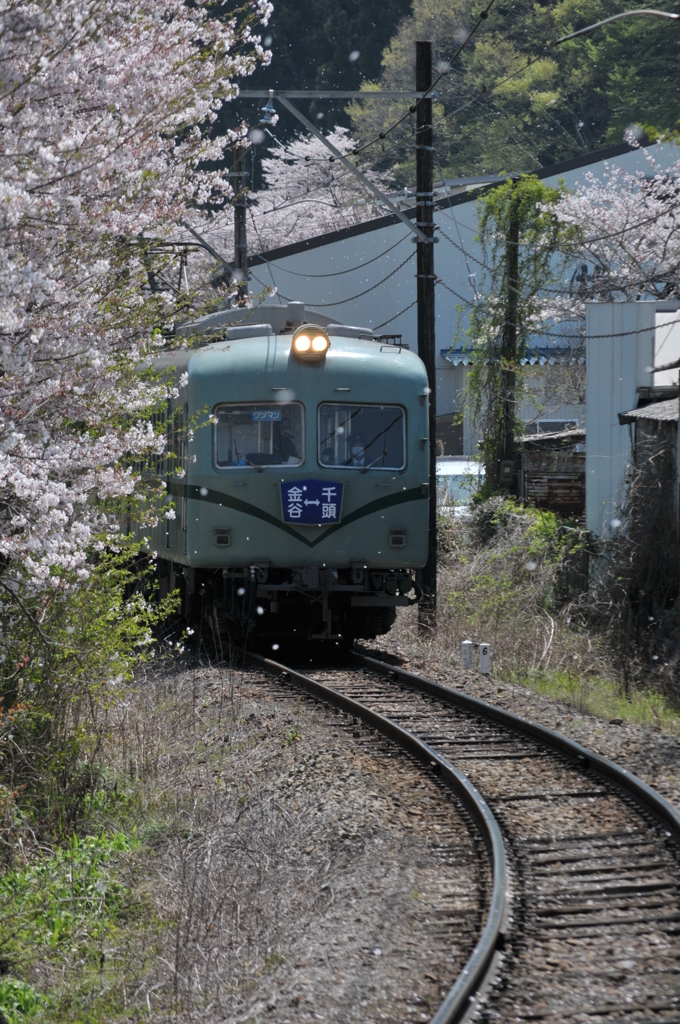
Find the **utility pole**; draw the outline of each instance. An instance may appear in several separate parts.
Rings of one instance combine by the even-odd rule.
[[[502,431],[501,460],[514,465],[517,453],[515,438],[516,403],[516,374],[518,350],[517,339],[517,328],[519,285],[519,238],[520,228],[519,205],[520,199],[517,189],[517,181],[513,179],[510,200],[510,217],[506,237],[505,265],[506,269],[505,300],[505,314],[501,342],[501,359]],[[498,466],[500,482],[506,483]],[[510,475],[508,466],[508,480]]]
[[[238,295],[237,300],[239,304],[248,297],[248,279],[246,217],[246,151],[244,146],[238,146],[235,151],[233,173],[229,176],[232,178],[235,196],[234,207],[234,245],[235,249],[234,260],[235,276],[238,282]]]
[[[428,96],[416,102],[416,198],[417,226],[426,237],[426,241],[417,240],[417,334],[418,354],[426,366],[430,393],[428,397],[429,417],[428,554],[427,562],[422,572],[423,596],[419,605],[419,627],[422,632],[431,631],[436,622],[437,578],[436,410],[434,233],[433,212],[433,174],[434,164],[432,114],[432,99]],[[416,92],[425,93],[432,86],[432,41],[416,41]]]

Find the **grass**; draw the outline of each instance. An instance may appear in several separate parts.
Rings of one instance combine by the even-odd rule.
[[[642,689],[631,689],[629,695],[625,695],[619,682],[599,676],[589,677],[566,671],[533,672],[520,669],[507,669],[498,676],[505,682],[524,686],[544,696],[564,701],[572,706],[582,714],[595,716],[608,721],[615,719],[628,723],[654,728],[680,736],[680,704],[675,700],[657,691]]]
[[[112,998],[121,966],[120,945],[130,946],[134,932],[148,930],[150,924],[141,920],[146,909],[140,896],[123,877],[138,844],[136,837],[118,833],[83,838],[73,837],[68,845],[21,868],[6,872],[0,879],[0,950],[5,973],[0,979],[0,1008],[10,1023],[29,1020],[83,1022],[97,1020],[118,1002]],[[50,992],[48,998],[39,995],[31,981]]]
[[[15,840],[15,860],[0,877],[0,1010],[11,1024],[103,1024],[108,1021],[172,1020],[211,1014],[222,1019],[246,1014],[259,978],[276,970],[290,930],[297,935],[303,886],[314,904],[328,863],[318,856],[311,867],[305,852],[315,841],[317,794],[289,790],[287,780],[300,748],[309,740],[302,710],[278,701],[273,712],[257,693],[242,697],[243,675],[238,667],[202,668],[192,661],[191,667],[165,664],[141,673],[134,688],[122,684],[107,701],[94,707],[101,744],[95,791],[85,798],[77,836],[58,847],[39,844],[27,825]],[[281,799],[272,799],[272,776],[283,787]]]

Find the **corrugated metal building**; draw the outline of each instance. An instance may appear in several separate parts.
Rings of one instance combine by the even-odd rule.
[[[672,398],[654,402],[618,415],[621,426],[629,425],[632,429],[631,447],[632,451],[632,467],[640,473],[648,476],[653,489],[650,493],[650,500],[666,502],[673,510],[672,520],[677,532],[680,527],[680,497],[678,487],[680,479],[680,449],[678,445],[678,424],[680,413],[680,397]]]
[[[624,495],[627,469],[635,453],[633,445],[635,440],[626,424],[653,422],[654,408],[667,408],[662,399],[676,399],[678,392],[678,370],[666,371],[658,375],[650,373],[653,367],[671,362],[680,356],[680,303],[641,302],[587,303],[586,319],[586,527],[597,535],[607,534],[613,523],[618,523]]]

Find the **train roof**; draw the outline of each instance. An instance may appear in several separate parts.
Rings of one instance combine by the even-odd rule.
[[[311,310],[307,310],[303,302],[291,301],[286,304],[264,303],[248,308],[239,307],[220,310],[202,317],[176,324],[174,334],[179,337],[191,337],[202,336],[207,340],[214,335],[224,336],[225,332],[262,325],[268,325],[274,334],[287,333],[306,323],[314,324],[325,329],[330,325],[341,326],[337,321],[323,313]],[[362,332],[373,335],[371,328],[361,327]]]
[[[300,387],[314,384],[339,400],[354,397],[359,386],[364,402],[370,397],[367,388],[372,388],[384,398],[388,379],[396,385],[400,380],[412,388],[414,384],[427,386],[427,377],[424,365],[417,355],[404,346],[392,344],[357,329],[350,329],[343,325],[324,327],[330,339],[330,346],[324,358],[317,363],[304,363],[291,352],[293,333],[276,334],[266,325],[253,325],[247,336],[225,337],[196,348],[167,351],[152,361],[157,370],[172,370],[176,373],[188,372],[190,380],[195,382],[229,378],[240,381],[244,388],[257,385],[258,394],[263,389],[269,393],[290,388],[296,391]]]
[[[330,317],[305,308],[303,302],[290,302],[286,305],[263,304],[253,308],[226,309],[176,326],[175,333],[178,339],[191,339],[192,346],[163,351],[152,363],[157,370],[189,371],[192,379],[212,374],[248,376],[265,374],[289,378],[315,374],[320,384],[322,377],[339,392],[350,388],[343,388],[339,378],[344,376],[357,382],[357,373],[365,379],[423,378],[425,370],[421,360],[402,343],[400,336],[382,336],[365,327],[333,323]],[[328,334],[331,343],[328,353],[318,366],[302,366],[290,351],[294,331],[307,323],[320,327]]]

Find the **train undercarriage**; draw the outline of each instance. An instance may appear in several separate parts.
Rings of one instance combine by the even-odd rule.
[[[402,569],[390,571],[370,569],[361,563],[345,569],[310,567],[291,569],[271,568],[263,562],[240,568],[218,569],[190,568],[159,559],[158,570],[161,597],[179,588],[182,599],[182,613],[190,624],[208,621],[222,633],[240,642],[249,637],[265,640],[286,637],[351,644],[356,639],[372,639],[389,631],[395,620],[397,607],[415,604],[421,598],[416,572]]]

